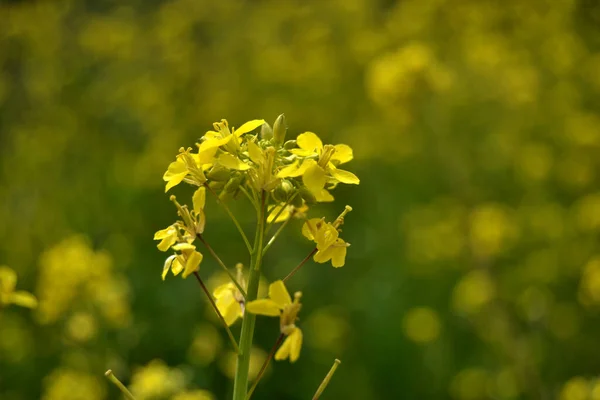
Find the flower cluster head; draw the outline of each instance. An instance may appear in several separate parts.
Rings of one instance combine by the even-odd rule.
[[[15,290],[17,279],[15,271],[5,266],[0,266],[0,308],[6,305],[13,304],[29,308],[35,308],[38,303],[36,297],[26,291],[19,291]]]
[[[303,337],[302,331],[295,324],[297,319],[297,315],[301,308],[300,299],[303,293],[295,292],[293,301],[283,281],[279,280],[272,283],[269,287],[268,298],[251,301],[246,306],[246,310],[254,314],[278,317],[280,318],[280,330],[281,334],[286,336],[285,340],[274,356],[276,360],[283,360],[289,358],[290,362],[294,362],[299,358]]]
[[[238,195],[240,187],[249,186],[257,192],[263,190],[272,194],[278,202],[285,203],[293,196],[297,197],[294,204],[299,207],[304,199],[306,203],[333,201],[333,196],[328,192],[340,183],[351,184],[359,184],[359,180],[353,173],[337,168],[353,159],[352,149],[345,144],[331,145],[324,145],[315,133],[307,132],[298,135],[297,139],[284,142],[286,131],[285,118],[282,114],[276,121],[273,129],[262,119],[248,121],[236,129],[230,128],[226,119],[213,124],[214,130],[207,131],[197,144],[197,151],[193,152],[191,148],[181,148],[176,160],[170,164],[163,177],[166,183],[165,192],[182,182],[198,186],[209,185],[214,191],[224,191],[223,195]],[[260,133],[251,133],[260,127]]]

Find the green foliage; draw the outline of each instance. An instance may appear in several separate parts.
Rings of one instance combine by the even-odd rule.
[[[296,364],[266,373],[260,398],[309,398],[336,357],[344,361],[322,398],[545,398],[583,399],[600,389],[595,380],[600,358],[595,345],[600,328],[596,320],[600,298],[598,155],[600,140],[598,109],[600,54],[599,9],[594,1],[544,1],[342,0],[314,2],[175,0],[131,3],[91,1],[4,1],[0,5],[0,176],[0,263],[18,271],[18,289],[33,292],[41,302],[37,312],[10,306],[0,314],[0,398],[5,399],[109,399],[118,395],[101,374],[108,368],[138,392],[167,398],[185,389],[182,399],[206,398],[208,388],[218,399],[228,397],[233,359],[219,325],[207,303],[193,284],[159,280],[164,258],[147,237],[172,222],[172,204],[164,198],[160,177],[182,143],[193,143],[212,122],[231,115],[239,122],[258,117],[269,120],[286,111],[289,139],[298,135],[297,127],[320,133],[326,142],[347,143],[356,150],[355,170],[361,179],[360,191],[339,187],[335,200],[353,206],[352,221],[342,235],[352,245],[342,274],[323,264],[308,264],[294,276],[296,288],[305,292],[302,325],[306,333],[303,355]],[[234,265],[245,251],[244,244],[223,241],[236,233],[224,213],[214,206],[210,240],[227,265]],[[306,254],[299,224],[282,235],[294,246],[271,248],[266,258],[279,271],[286,270]],[[217,264],[205,260],[202,271],[215,274],[206,284],[212,289],[224,282]],[[257,329],[257,345],[268,350],[274,341],[269,326]],[[251,361],[256,373],[266,354],[257,347]],[[189,189],[176,187],[174,194],[191,197]],[[336,207],[319,206],[333,220]],[[169,387],[151,386],[169,376]]]

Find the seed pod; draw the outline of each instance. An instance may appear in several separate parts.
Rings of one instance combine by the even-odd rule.
[[[286,122],[284,114],[280,114],[277,118],[273,126],[274,144],[281,146],[284,142],[287,130]]]

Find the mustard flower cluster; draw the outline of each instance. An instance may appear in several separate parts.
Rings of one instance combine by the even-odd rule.
[[[192,207],[179,203],[174,195],[169,198],[176,206],[179,219],[168,227],[155,233],[154,239],[160,241],[156,247],[163,252],[173,251],[165,261],[162,274],[163,281],[170,271],[185,278],[193,274],[205,293],[227,332],[238,357],[235,376],[234,399],[246,398],[251,395],[271,358],[293,362],[299,358],[303,335],[296,323],[301,306],[300,301],[302,293],[296,292],[292,299],[284,282],[288,279],[312,257],[317,264],[330,262],[334,268],[345,265],[348,243],[340,237],[340,228],[347,213],[353,209],[349,206],[331,223],[322,218],[307,218],[310,205],[319,202],[330,202],[335,199],[330,192],[340,184],[359,184],[358,176],[339,167],[353,159],[353,150],[346,144],[326,144],[313,132],[300,133],[295,139],[286,141],[287,128],[284,115],[279,115],[272,127],[262,119],[248,121],[236,129],[224,119],[213,124],[213,129],[204,134],[194,148],[181,148],[163,176],[166,192],[184,182],[196,188],[192,196]],[[268,298],[258,299],[258,285],[263,256],[292,219],[305,220],[300,233],[315,245],[305,259],[282,279],[275,280],[269,287]],[[245,274],[242,264],[238,264],[235,276],[209,245],[204,236],[206,224],[205,208],[207,193],[213,196],[231,218],[245,243],[250,256],[250,267]],[[249,354],[251,349],[255,315],[275,316],[280,318],[280,336],[260,371],[253,387],[248,392]],[[219,286],[210,294],[199,273],[204,256],[196,246],[197,239],[229,276],[230,281]],[[242,227],[227,205],[230,201],[245,197],[255,209],[257,222],[254,244],[250,243]],[[239,345],[229,327],[241,318],[242,324]],[[275,223],[281,225],[267,241],[267,236]]]

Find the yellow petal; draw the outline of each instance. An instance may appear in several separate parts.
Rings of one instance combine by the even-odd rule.
[[[215,288],[213,292],[213,296],[218,299],[232,293],[232,289],[236,287],[231,283],[226,283],[221,285],[220,285],[216,288]]]
[[[250,132],[259,127],[265,123],[265,119],[255,119],[257,120],[252,120],[245,123],[238,128],[234,131],[236,136],[240,136],[243,134]]]
[[[280,213],[281,209],[286,205],[284,204],[279,204],[281,205],[269,206],[269,209],[268,207],[269,213],[267,219],[268,224],[269,223],[279,223],[285,221],[290,218],[291,215],[289,210],[288,207]],[[276,220],[274,220],[275,216],[276,216],[279,214]]]
[[[28,292],[24,291],[15,291],[10,297],[10,302],[17,305],[24,307],[31,308],[36,308],[38,304],[36,297],[32,294]]]
[[[194,251],[188,256],[184,271],[182,277],[186,278],[191,274],[199,269],[199,266],[203,258],[202,254],[196,251]]]
[[[163,180],[167,182],[166,186],[165,191],[166,192],[171,188],[181,183],[186,176],[188,172],[187,168],[184,162],[178,160],[169,164],[169,166],[167,170],[163,176]]]
[[[341,239],[337,239],[334,244],[324,249],[317,252],[314,257],[314,261],[320,263],[324,263],[330,260],[332,261],[332,266],[337,268],[341,267],[345,264],[345,260],[347,249],[347,244]]]
[[[291,341],[289,336],[286,338],[283,343],[277,351],[274,357],[276,361],[286,360],[289,356],[290,352]]]
[[[224,307],[222,311],[220,310],[227,325],[230,326],[240,317],[242,316],[241,306],[232,296],[231,301]]]
[[[184,269],[184,267],[182,257],[178,256],[173,261],[171,265],[171,271],[175,277],[176,276]]]
[[[339,235],[338,231],[332,224],[328,223],[322,225],[317,231],[315,237],[315,241],[319,250],[323,250],[329,247],[337,241]]]
[[[327,180],[326,173],[321,167],[316,164],[309,167],[303,175],[303,182],[306,187],[313,193],[319,193],[324,187]]]
[[[307,239],[315,241],[315,237],[318,231],[317,225],[324,220],[320,218],[313,218],[308,220],[304,223],[304,224],[302,228],[302,233]]]
[[[206,140],[199,145],[199,154],[203,153],[208,150],[211,149],[215,149],[226,144],[231,140],[232,136],[233,135],[229,135],[223,138],[214,138]]]
[[[177,256],[175,255],[170,255],[166,260],[163,266],[162,276],[162,280],[164,281],[166,277],[168,272]]]
[[[250,168],[250,166],[232,155],[228,153],[224,153],[220,155],[218,160],[220,164],[230,169],[241,170],[246,170]]]
[[[291,297],[288,292],[282,280],[278,280],[270,284],[269,289],[269,298],[275,302],[279,307],[280,309],[284,309],[286,305],[288,305],[292,303]]]
[[[173,248],[176,252],[177,251],[187,252],[195,250],[195,246],[189,243],[179,243],[175,245],[174,244]]]
[[[0,292],[9,293],[13,291],[16,285],[17,280],[17,276],[14,270],[3,265],[0,269]]]
[[[298,169],[299,161],[296,160],[291,164],[283,168],[277,173],[277,178],[295,177],[300,175],[296,175],[296,173]]]
[[[213,163],[215,155],[219,147],[212,147],[202,151],[201,152],[199,148],[199,153],[195,153],[191,154],[192,158],[196,161],[195,162],[198,168],[203,167],[209,164]],[[200,144],[197,145],[200,146]]]
[[[322,141],[320,139],[315,133],[311,132],[307,132],[300,134],[297,138],[297,143],[300,148],[304,150],[309,151],[312,153],[320,153],[320,151],[323,147]]]
[[[302,345],[303,340],[303,336],[302,332],[298,327],[287,337],[286,341],[290,341],[290,345],[289,354],[290,362],[294,363],[299,357]]]
[[[317,193],[313,193],[317,202],[330,202],[334,201],[334,197],[325,189],[323,189]]]
[[[269,299],[261,299],[255,300],[250,302],[246,304],[246,310],[254,314],[269,316],[279,316],[281,312],[278,304],[273,301]]]
[[[351,172],[339,169],[338,169],[334,167],[333,168],[329,168],[330,174],[331,172],[332,177],[339,181],[339,182],[347,184],[359,184],[360,182],[359,178]]]
[[[202,186],[195,191],[192,198],[194,211],[198,214],[202,211],[205,205],[206,197],[206,190],[204,186]]]
[[[352,160],[353,158],[353,151],[351,147],[347,145],[343,144],[339,144],[334,146],[336,152],[332,155],[331,160],[336,160],[341,164],[346,163]]]
[[[265,159],[262,151],[258,145],[253,142],[248,142],[248,151],[250,158],[255,164],[260,165],[264,164],[265,163]]]

